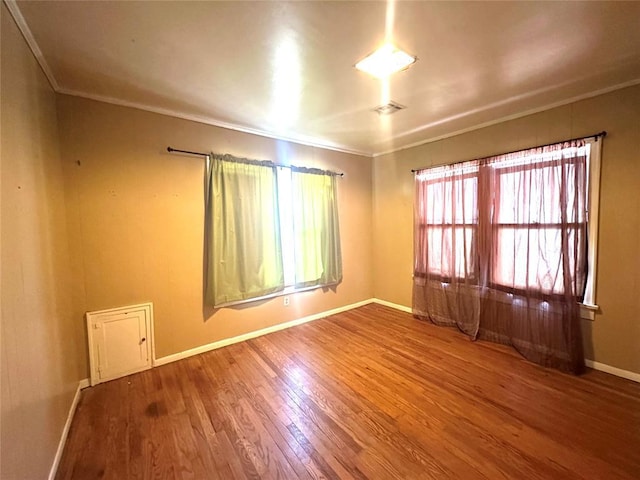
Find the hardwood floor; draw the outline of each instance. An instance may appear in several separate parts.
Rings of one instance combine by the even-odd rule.
[[[577,378],[529,364],[507,347],[481,342],[471,342],[456,331],[415,320],[408,314],[374,304],[197,356],[84,390],[58,471],[57,479],[242,479],[246,478],[319,479],[640,479],[640,384],[594,371]]]

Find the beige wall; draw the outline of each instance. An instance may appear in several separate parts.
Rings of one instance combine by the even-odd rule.
[[[605,129],[608,133],[603,145],[599,247],[599,258],[597,272],[597,302],[601,309],[594,322],[583,321],[586,358],[640,374],[640,86],[635,86],[450,138],[374,158],[374,294],[378,298],[406,306],[411,306],[413,176],[409,170],[425,166],[461,161],[598,132]]]
[[[367,299],[372,296],[371,238],[372,166],[369,158],[292,144],[129,108],[116,106],[70,96],[59,96],[58,101],[63,162],[66,180],[70,239],[77,299],[84,312],[147,301],[154,302],[156,351],[157,358]],[[318,290],[291,296],[291,305],[284,308],[282,298],[217,311],[203,310],[202,294],[203,190],[204,161],[200,158],[166,153],[168,147],[233,154],[237,156],[316,166],[346,173],[338,182],[339,208],[345,278],[335,292]],[[78,316],[78,328],[84,328]]]
[[[59,440],[79,379],[86,376],[83,368],[85,353],[82,338],[70,301],[70,268],[66,226],[63,177],[59,153],[55,96],[3,3],[1,7],[1,149],[2,167],[1,190],[1,355],[1,456],[0,478],[5,479],[45,479],[52,465]]]
[[[597,301],[602,311],[593,322],[584,322],[587,356],[600,362],[640,374],[640,253],[640,87],[633,87],[436,142],[372,159],[288,143],[137,110],[53,93],[5,8],[2,4],[2,174],[1,303],[2,454],[0,472],[1,478],[43,478],[47,475],[78,380],[88,376],[84,312],[148,301],[155,303],[156,357],[160,357],[374,297],[407,306],[411,305],[413,180],[410,169],[434,164],[464,160],[605,130],[610,132],[604,143]],[[332,169],[347,174],[338,181],[345,281],[334,291],[315,291],[292,295],[290,307],[284,307],[281,298],[214,312],[202,306],[203,162],[200,158],[167,154],[166,145]]]

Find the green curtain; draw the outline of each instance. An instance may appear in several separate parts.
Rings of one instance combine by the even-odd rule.
[[[284,290],[284,277],[280,238],[280,222],[278,212],[277,180],[275,166],[269,162],[261,162],[238,159],[229,155],[215,155],[211,157],[210,179],[207,191],[206,214],[206,234],[205,245],[207,262],[206,271],[205,300],[216,307],[225,303],[254,298]]]
[[[300,288],[319,285],[330,285],[339,283],[342,279],[342,266],[337,205],[336,175],[317,170],[292,167],[292,183],[295,266],[295,287]]]

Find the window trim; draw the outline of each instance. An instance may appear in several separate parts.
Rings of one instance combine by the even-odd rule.
[[[595,320],[595,315],[599,310],[596,300],[598,243],[599,231],[599,214],[602,147],[603,142],[601,138],[596,138],[585,141],[590,145],[588,172],[589,189],[587,206],[588,238],[588,246],[587,257],[588,265],[587,280],[583,302],[580,303],[581,317],[588,320]]]

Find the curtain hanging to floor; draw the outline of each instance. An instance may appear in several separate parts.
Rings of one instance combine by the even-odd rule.
[[[415,247],[413,310],[415,315],[438,324],[456,326],[473,339],[480,338],[512,345],[525,357],[539,364],[577,373],[584,367],[578,302],[582,300],[587,273],[587,148],[583,139],[494,157],[416,172]]]

